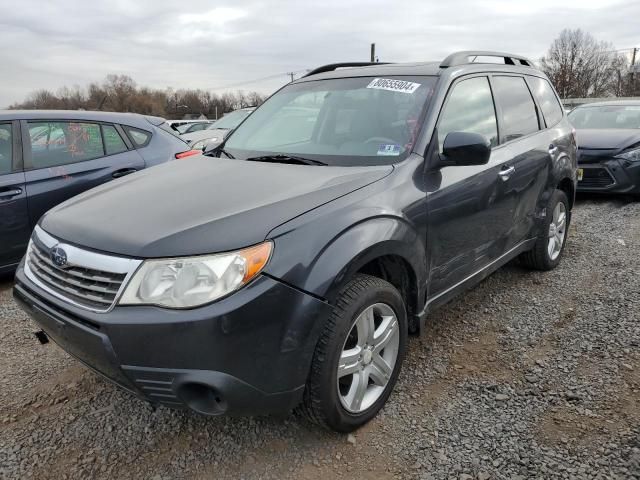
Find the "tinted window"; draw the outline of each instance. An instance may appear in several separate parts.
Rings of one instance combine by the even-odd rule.
[[[539,126],[534,102],[524,79],[520,77],[513,77],[499,76],[493,78],[494,93],[497,101],[502,108],[501,128],[504,141],[510,141],[539,130]]]
[[[529,77],[529,81],[534,95],[541,109],[548,127],[550,127],[558,123],[563,118],[563,110],[549,82],[541,78],[535,77]]]
[[[33,168],[43,168],[73,163],[98,158],[104,155],[100,126],[96,124],[79,122],[29,122],[29,132],[31,143]]]
[[[103,125],[102,128],[106,154],[109,155],[121,153],[127,150],[126,146],[120,135],[115,127],[111,125]]]
[[[439,121],[438,130],[438,138],[441,152],[446,134],[453,132],[468,132],[481,134],[489,140],[492,146],[497,145],[497,124],[493,98],[487,77],[478,77],[462,81],[455,85],[447,100]]]
[[[131,127],[124,127],[127,133],[135,146],[142,147],[146,146],[149,142],[151,137],[151,133],[144,130],[139,129]]]
[[[12,168],[12,128],[10,124],[0,124],[0,175],[11,172]]]

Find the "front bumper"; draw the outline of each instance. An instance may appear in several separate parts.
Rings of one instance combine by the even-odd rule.
[[[579,162],[577,167],[583,169],[583,179],[577,183],[577,192],[640,194],[640,162],[634,162],[613,158],[603,158],[594,163]]]
[[[188,408],[209,415],[229,414],[236,415],[275,413],[285,413],[299,403],[307,377],[313,352],[323,324],[330,311],[328,304],[267,276],[263,275],[236,293],[216,303],[190,310],[172,310],[149,306],[117,306],[109,313],[95,313],[66,303],[42,290],[27,278],[21,265],[17,270],[14,297],[20,305],[55,342],[70,354],[97,372],[129,391],[150,402],[174,408]]]

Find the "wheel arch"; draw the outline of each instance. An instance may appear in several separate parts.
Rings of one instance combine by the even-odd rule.
[[[359,273],[365,273],[386,280],[399,290],[406,304],[408,317],[413,330],[418,330],[419,324],[414,318],[421,310],[424,297],[424,287],[426,283],[426,267],[425,246],[412,226],[402,219],[391,217],[378,217],[358,224],[343,232],[332,241],[316,259],[307,281],[307,289],[323,297],[330,303],[335,303],[339,292],[349,280]]]

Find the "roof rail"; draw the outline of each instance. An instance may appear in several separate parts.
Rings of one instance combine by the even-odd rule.
[[[326,72],[333,71],[339,68],[355,67],[359,67],[377,65],[382,65],[390,63],[388,62],[347,62],[343,63],[337,63],[325,65],[314,69],[307,73],[302,78],[317,74]]]
[[[473,60],[469,60],[470,57],[479,57],[477,56],[503,58],[506,65],[521,65],[533,67],[533,63],[525,57],[508,53],[488,51],[460,51],[451,54],[442,61],[439,68],[447,68],[459,65],[474,63]]]

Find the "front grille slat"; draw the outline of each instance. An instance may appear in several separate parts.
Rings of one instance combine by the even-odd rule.
[[[33,275],[41,282],[60,296],[64,297],[81,306],[100,311],[106,311],[113,305],[127,275],[126,273],[119,273],[93,269],[78,265],[66,265],[60,268],[52,261],[46,248],[36,240],[31,243],[27,260],[27,264]]]
[[[119,285],[112,283],[108,283],[107,286],[101,286],[91,282],[84,282],[80,280],[76,280],[74,277],[56,272],[56,269],[52,268],[50,265],[43,262],[36,255],[32,254],[31,260],[37,264],[38,268],[45,271],[49,275],[59,280],[59,281],[68,283],[76,287],[105,294],[117,294]]]
[[[583,178],[579,183],[579,187],[588,188],[605,188],[614,184],[615,180],[606,168],[596,167],[592,167],[583,169]]]

